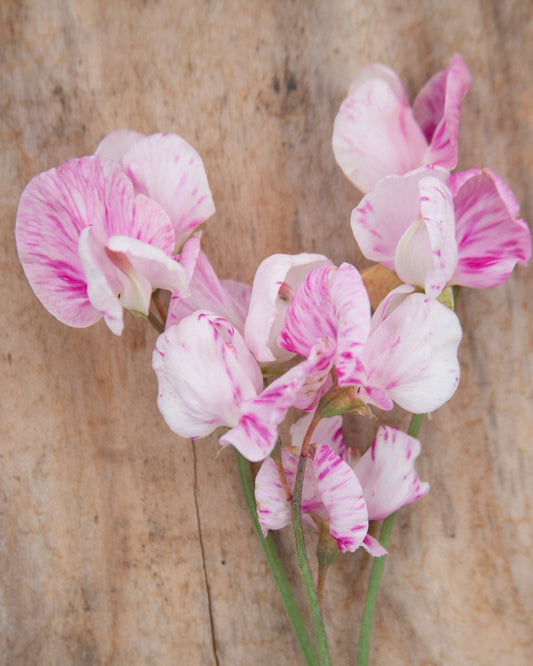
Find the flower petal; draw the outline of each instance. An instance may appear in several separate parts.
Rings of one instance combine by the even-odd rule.
[[[313,458],[313,464],[318,492],[328,515],[331,535],[336,541],[341,552],[353,552],[362,544],[368,530],[368,514],[361,486],[351,467],[339,457],[326,445],[319,445],[315,450]]]
[[[406,504],[413,502],[427,493],[429,489],[429,484],[419,481],[413,465],[421,450],[420,442],[398,429],[388,426],[380,426],[372,446],[365,453],[354,466],[354,471],[360,482],[363,490],[368,511],[369,520],[382,520]]]
[[[105,157],[119,163],[124,155],[134,143],[146,136],[133,130],[119,129],[112,132],[102,139],[97,148],[95,154]]]
[[[330,265],[331,261],[322,255],[302,253],[297,255],[275,254],[262,261],[256,272],[253,283],[249,307],[244,329],[244,336],[251,350],[260,363],[265,363],[288,360],[293,354],[278,346],[278,334],[283,324],[290,299],[286,294],[279,292],[282,286],[292,291],[296,290],[311,270],[322,265]]]
[[[136,192],[143,193],[160,204],[170,217],[175,232],[177,248],[181,246],[193,229],[212,215],[215,210],[203,164],[199,155],[185,140],[175,134],[154,134],[135,142],[122,158],[121,165],[134,184]]]
[[[159,337],[154,351],[152,364],[158,378],[159,385],[158,406],[171,430],[183,437],[205,437],[220,425],[233,426],[239,421],[242,405],[257,395],[262,385],[261,371],[247,348],[241,335],[225,320],[209,312],[200,311],[182,320],[177,326],[171,326]]]
[[[255,498],[257,506],[257,511],[258,519],[262,529],[263,536],[266,537],[269,530],[275,530],[280,529],[290,524],[291,520],[291,503],[287,497],[281,482],[277,466],[272,458],[266,458],[263,462],[255,479]]]
[[[423,131],[429,145],[424,162],[428,164],[438,164],[450,170],[456,168],[458,157],[458,141],[460,106],[463,99],[471,85],[471,76],[464,62],[459,55],[455,54],[451,59],[448,67],[432,77],[419,92],[413,104],[413,114]]]
[[[438,297],[455,271],[457,263],[457,246],[455,238],[455,224],[453,204],[451,192],[445,184],[433,177],[424,177],[419,182],[420,216],[405,232],[397,245],[394,262],[397,274],[406,283],[424,287],[427,295],[434,298]]]
[[[518,217],[518,205],[514,196],[506,184],[495,174],[487,169],[473,169],[466,172],[455,174],[452,178],[452,185],[456,192],[454,199],[456,222],[456,233],[458,248],[458,264],[451,283],[476,288],[488,288],[502,283],[508,278],[516,263],[525,263],[531,258],[531,238],[527,223]]]
[[[404,301],[374,328],[363,351],[362,360],[367,372],[367,385],[386,391],[394,401],[404,409],[414,413],[425,413],[433,411],[449,400],[457,388],[460,372],[457,357],[457,350],[461,337],[461,328],[455,313],[441,303],[422,294],[415,293],[406,297]]]
[[[342,433],[342,416],[333,416],[335,417],[322,418],[316,427],[312,439],[313,443],[326,444],[339,456],[345,460],[346,448]],[[290,428],[291,440],[292,447],[301,447],[306,432],[314,415],[310,413],[297,420]]]
[[[343,103],[335,120],[332,143],[336,161],[350,181],[363,192],[371,191],[383,177],[392,174],[402,174],[423,165],[428,143],[414,118],[401,83],[394,72],[382,65],[374,65],[360,73]]]
[[[378,183],[373,191],[366,195],[352,212],[351,224],[355,239],[365,257],[383,264],[394,271],[395,265],[395,251],[403,235],[420,216],[420,182],[427,177],[446,183],[450,176],[447,171],[439,167],[424,167],[402,176],[389,176]]]

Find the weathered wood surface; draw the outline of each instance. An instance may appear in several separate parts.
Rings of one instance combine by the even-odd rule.
[[[90,154],[105,133],[122,126],[143,132],[174,131],[190,141],[203,157],[218,211],[204,232],[205,249],[222,276],[250,281],[260,260],[272,252],[316,251],[363,266],[349,229],[349,213],[360,196],[335,166],[330,146],[333,119],[353,74],[366,63],[378,60],[397,68],[411,95],[458,50],[472,71],[474,84],[463,105],[459,166],[489,165],[506,178],[521,201],[523,216],[533,220],[532,170],[533,152],[533,6],[524,0],[333,2],[108,2],[3,0],[0,9],[1,114],[0,119],[2,340],[1,399],[0,650],[2,664],[79,664],[297,664],[301,661],[245,510],[231,450],[217,457],[216,437],[193,445],[171,434],[156,409],[156,381],[149,364],[156,333],[129,315],[124,336],[116,339],[102,323],[82,331],[62,326],[40,306],[26,282],[16,256],[12,231],[19,194],[30,177],[75,155]],[[374,665],[533,664],[533,387],[532,267],[518,269],[506,285],[486,292],[464,292],[458,305],[465,332],[460,351],[462,382],[454,399],[423,426],[419,475],[433,486],[427,498],[399,513],[383,583],[373,637],[372,657]],[[330,575],[326,617],[335,664],[355,663],[357,630],[369,568],[368,556],[361,551],[338,562]],[[369,444],[370,430],[352,418],[346,433],[364,448]],[[279,541],[283,552],[291,562],[290,534]],[[397,413],[385,415],[386,422],[397,422]]]

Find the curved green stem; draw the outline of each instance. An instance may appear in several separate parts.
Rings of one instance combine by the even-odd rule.
[[[372,566],[364,609],[361,624],[358,652],[357,666],[367,666],[369,657],[370,639],[372,625],[378,592],[385,563],[386,556],[374,558]],[[395,514],[395,512],[386,518],[383,522],[380,534],[379,541],[382,546],[387,549],[390,541]],[[411,437],[417,437],[424,414],[413,414],[408,432]]]
[[[164,324],[151,312],[149,312],[147,318],[149,322],[160,334],[164,332],[165,328]]]
[[[298,463],[291,509],[297,559],[307,598],[319,659],[321,666],[331,666],[331,660],[326,635],[319,604],[306,551],[302,525],[301,506],[303,486],[306,463],[312,435],[321,417],[318,411],[314,415],[304,438]]]
[[[264,537],[257,516],[253,485],[253,481],[249,462],[235,449],[240,478],[248,510],[252,519],[254,528],[262,547],[293,631],[298,643],[307,666],[320,666],[310,637],[302,618],[284,569],[279,558],[274,542],[270,536]]]

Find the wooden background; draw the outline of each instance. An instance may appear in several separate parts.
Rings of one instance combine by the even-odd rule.
[[[156,381],[150,365],[156,334],[144,322],[128,315],[124,336],[116,339],[102,323],[81,331],[61,325],[41,307],[26,281],[16,255],[13,232],[18,197],[30,177],[71,157],[92,153],[100,139],[113,128],[176,132],[191,142],[203,156],[217,210],[204,235],[204,247],[221,276],[250,281],[259,262],[269,253],[311,251],[364,266],[349,229],[349,215],[360,196],[335,165],[330,145],[333,120],[352,78],[362,65],[379,60],[399,71],[410,96],[457,51],[463,56],[474,78],[461,115],[460,168],[489,165],[509,182],[522,204],[523,216],[532,221],[533,99],[533,4],[528,0],[328,2],[231,0],[226,2],[66,0],[57,1],[3,0],[0,4],[0,165],[1,403],[0,444],[0,650],[2,663],[13,665],[173,664],[290,665],[302,663],[245,509],[231,450],[217,457],[216,437],[192,445],[170,433],[156,407]],[[372,646],[373,665],[533,664],[533,446],[533,266],[519,268],[506,285],[484,292],[464,291],[457,310],[464,327],[461,385],[454,399],[423,425],[419,474],[433,486],[426,499],[399,512],[381,591]],[[341,558],[330,575],[325,616],[335,664],[353,664],[369,560],[364,551]],[[349,440],[365,449],[374,429],[355,417],[346,423]],[[285,533],[279,541],[283,555],[292,563],[291,536]],[[385,415],[386,422],[398,424],[399,413]]]

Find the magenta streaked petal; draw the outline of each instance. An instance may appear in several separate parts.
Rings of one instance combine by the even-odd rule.
[[[291,504],[284,491],[276,465],[272,458],[266,458],[263,462],[255,479],[255,497],[257,508],[258,519],[262,529],[263,536],[267,536],[269,530],[275,530],[280,529],[290,524],[291,520]]]
[[[388,551],[373,537],[371,535],[367,534],[361,545],[371,556],[376,557],[381,557],[387,555]]]
[[[97,224],[102,224],[107,216],[115,213],[114,205],[110,208],[110,202],[116,203],[120,209],[120,216],[126,216],[134,208],[131,185],[118,166],[109,160],[92,156],[68,161],[58,168],[42,173],[31,180],[22,194],[17,214],[16,235],[18,253],[26,275],[34,291],[45,307],[62,322],[77,327],[89,326],[99,319],[100,315],[91,304],[87,292],[87,280],[78,252],[78,244],[81,231],[85,228]]]
[[[276,443],[278,436],[278,426],[284,419],[290,407],[295,406],[302,409],[302,404],[309,404],[314,400],[317,392],[324,383],[331,367],[331,350],[317,346],[308,359],[293,367],[273,382],[256,398],[248,401],[243,407],[238,424],[220,438],[221,445],[232,445],[239,450],[242,455],[252,462],[257,462],[269,455]]]
[[[424,162],[430,164],[438,164],[451,170],[456,167],[458,156],[458,142],[460,107],[462,101],[471,86],[471,76],[464,62],[459,55],[455,54],[451,59],[448,67],[432,77],[419,92],[413,104],[413,114],[423,131],[429,145]]]
[[[421,449],[419,441],[396,428],[388,426],[380,426],[375,439],[372,445],[354,466],[354,471],[362,486],[368,510],[369,520],[382,520],[406,504],[413,502],[426,494],[429,489],[429,484],[419,480],[416,474],[414,466]]]
[[[409,228],[420,216],[420,182],[426,178],[432,178],[446,184],[450,177],[449,172],[439,167],[423,167],[402,176],[388,176],[378,183],[373,191],[366,195],[352,212],[351,225],[354,236],[364,256],[374,261],[380,262],[394,271],[395,251],[402,237]]]
[[[456,193],[454,199],[456,222],[456,233],[458,248],[458,264],[451,283],[476,288],[488,288],[502,283],[508,278],[516,263],[525,263],[531,258],[531,238],[527,222],[517,217],[518,205],[516,199],[506,184],[495,174],[489,170],[473,169],[467,172],[456,174],[452,182]]]
[[[282,362],[291,358],[292,353],[278,346],[278,335],[283,324],[290,299],[279,292],[282,285],[292,291],[296,290],[311,270],[320,266],[332,264],[324,255],[301,253],[296,255],[276,254],[269,257],[262,261],[255,274],[249,304],[249,308],[245,323],[244,336],[252,352],[260,363]]]
[[[383,389],[401,407],[413,413],[425,413],[433,411],[449,400],[457,388],[460,373],[457,358],[457,350],[461,337],[461,328],[455,313],[441,303],[422,294],[414,293],[409,296],[374,328],[363,351],[362,360],[367,372],[367,386]]]
[[[99,144],[94,154],[105,157],[119,163],[124,155],[134,143],[146,136],[133,130],[122,129],[118,129],[107,135]]]
[[[313,465],[317,489],[328,516],[331,536],[335,539],[341,552],[353,552],[362,544],[368,530],[368,514],[361,486],[351,467],[332,451],[326,444],[316,447],[313,458]]]
[[[240,290],[237,286],[241,283],[232,283],[228,285],[219,279],[205,254],[200,251],[196,261],[194,272],[189,284],[190,294],[186,299],[176,295],[172,298],[169,308],[167,320],[167,327],[176,324],[185,317],[200,309],[206,309],[216,313],[228,320],[242,333],[246,314],[245,303],[245,294],[250,288],[243,284]],[[184,244],[184,252],[194,238],[194,236]]]
[[[230,427],[238,423],[242,406],[256,396],[262,385],[262,378],[260,369],[247,348],[242,337],[229,322],[209,312],[200,311],[180,321],[179,325],[170,327],[159,337],[154,351],[152,364],[159,383],[158,406],[171,430],[183,437],[205,437],[221,424]]]
[[[427,144],[422,132],[414,118],[401,84],[395,73],[381,65],[379,69],[374,68],[372,77],[364,73],[359,75],[348,96],[344,101],[335,120],[332,144],[336,161],[350,181],[363,192],[371,191],[383,177],[393,174],[401,174],[423,165]]]
[[[170,217],[176,238],[176,246],[180,247],[193,230],[215,212],[213,201],[202,161],[197,152],[182,138],[173,134],[155,134],[136,141],[124,155],[120,164],[135,186],[135,191],[146,195],[161,205]]]
[[[405,232],[397,245],[394,262],[397,275],[406,283],[423,287],[428,295],[435,298],[440,294],[453,274],[457,264],[457,246],[455,238],[455,224],[453,203],[451,192],[443,182],[431,176],[422,178],[419,183],[420,216]]]
[[[198,232],[188,239],[184,244],[180,253],[177,258],[179,259],[180,265],[184,268],[188,283],[190,283],[193,277],[201,251],[201,232]],[[198,309],[205,309],[199,307]]]

